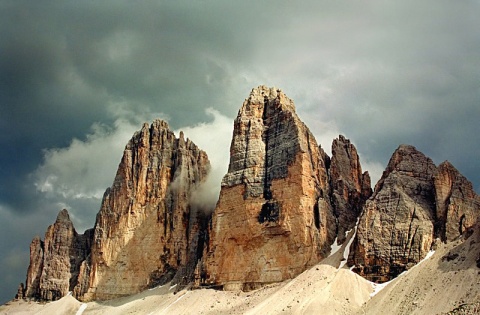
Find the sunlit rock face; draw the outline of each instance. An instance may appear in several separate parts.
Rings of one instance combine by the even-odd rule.
[[[126,146],[112,186],[106,190],[94,229],[87,230],[82,236],[77,234],[66,210],[60,212],[55,223],[48,228],[44,241],[37,237],[33,239],[30,248],[30,264],[27,274],[25,296],[41,300],[57,300],[72,291],[74,296],[81,300],[105,300],[136,293],[145,289],[170,280],[176,276],[177,283],[193,280],[195,266],[203,251],[206,235],[208,217],[203,210],[192,206],[192,192],[205,180],[210,167],[207,155],[192,142],[184,139],[183,132],[177,139],[165,121],[157,120],[150,125],[146,124],[135,134]]]
[[[193,190],[206,178],[210,166],[206,153],[189,140],[185,140],[182,133],[177,139],[165,121],[157,120],[151,125],[145,124],[141,130],[135,134],[126,147],[113,184],[105,193],[95,226],[90,260],[84,264],[79,285],[74,293],[84,300],[105,300],[136,293],[170,279],[182,267],[193,264],[192,273],[194,268],[201,213],[190,207],[190,197]]]
[[[330,191],[326,165],[326,154],[320,149],[311,133],[295,113],[294,103],[280,90],[261,86],[252,90],[239,112],[234,124],[234,132],[231,145],[229,171],[223,178],[220,197],[213,216],[209,247],[205,261],[206,275],[206,283],[221,285],[226,289],[245,288],[252,288],[265,283],[277,282],[294,277],[310,266],[318,262],[327,251],[335,236],[336,230],[335,220],[329,200]]]
[[[436,167],[430,159],[410,145],[401,145],[393,154],[373,193],[368,172],[363,172],[357,150],[350,140],[341,135],[332,142],[332,157],[328,156],[296,113],[294,102],[279,89],[260,86],[253,89],[239,111],[234,125],[229,168],[221,183],[221,192],[213,214],[197,207],[201,203],[194,200],[202,190],[198,188],[206,179],[210,167],[207,155],[181,133],[177,139],[165,121],[157,120],[143,126],[126,145],[113,185],[106,190],[94,228],[78,235],[66,210],[60,212],[54,224],[49,227],[44,239],[34,238],[30,246],[30,262],[25,286],[20,285],[17,296],[42,300],[56,300],[70,292],[81,301],[106,300],[137,293],[143,290],[172,280],[179,288],[191,283],[223,288],[227,290],[254,289],[266,284],[293,278],[328,255],[333,242],[344,243],[348,230],[356,230],[347,263],[356,271],[368,279],[379,282],[390,280],[425,257],[436,240],[447,242],[469,234],[480,215],[480,198],[475,193],[470,182],[447,161]]]

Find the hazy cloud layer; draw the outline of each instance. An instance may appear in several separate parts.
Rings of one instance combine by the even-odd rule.
[[[479,155],[480,77],[479,1],[365,1],[361,2],[329,1],[252,1],[228,2],[215,0],[189,1],[35,1],[7,0],[0,2],[0,157],[0,210],[1,218],[0,303],[12,297],[26,273],[29,241],[36,234],[42,235],[63,207],[68,208],[79,231],[92,225],[104,190],[111,184],[125,144],[142,122],[164,117],[176,132],[181,131],[209,154],[213,169],[207,185],[198,202],[209,204],[218,196],[219,182],[227,168],[229,147],[234,117],[252,87],[263,84],[280,88],[295,101],[299,116],[312,131],[321,145],[329,152],[332,139],[340,133],[351,139],[360,153],[363,165],[377,180],[395,148],[402,143],[413,144],[438,164],[447,158],[480,189]]]

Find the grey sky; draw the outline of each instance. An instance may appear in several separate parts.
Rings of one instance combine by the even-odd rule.
[[[233,119],[252,87],[262,84],[280,87],[296,104],[298,113],[315,135],[319,143],[329,151],[332,139],[340,133],[351,139],[361,155],[362,165],[377,179],[396,147],[402,143],[412,144],[438,163],[448,159],[480,190],[479,156],[480,80],[480,3],[475,1],[283,1],[33,1],[5,1],[0,2],[0,231],[0,303],[14,296],[17,285],[25,280],[29,242],[36,235],[43,235],[63,206],[70,211],[79,232],[92,225],[104,190],[111,185],[124,145],[144,121],[165,118],[176,132],[181,129],[208,153],[214,165],[214,175],[210,182],[209,203],[218,191],[220,178],[226,170]]]

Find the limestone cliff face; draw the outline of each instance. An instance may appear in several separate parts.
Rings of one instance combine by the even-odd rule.
[[[275,282],[294,277],[308,267],[319,261],[335,237],[335,221],[329,201],[329,187],[324,154],[319,148],[313,136],[296,114],[293,102],[280,90],[261,86],[252,90],[249,98],[244,103],[235,121],[234,132],[231,145],[229,169],[222,182],[220,197],[213,216],[209,247],[205,263],[206,273],[206,283],[221,285],[227,289],[256,287],[258,284]]]
[[[67,210],[62,210],[58,215],[55,223],[49,227],[45,235],[44,241],[41,241],[39,237],[33,239],[30,248],[30,265],[28,269],[26,282],[25,297],[34,298],[45,300],[56,300],[64,296],[70,291],[72,291],[77,282],[81,263],[88,255],[90,243],[88,237],[88,232],[84,235],[78,235],[69,217]]]
[[[178,138],[169,130],[166,122],[157,119],[151,126],[145,124],[141,130],[135,134],[126,147],[113,184],[105,193],[95,224],[91,257],[82,267],[80,281],[75,293],[84,300],[104,300],[132,294],[170,279],[180,267],[187,265],[189,258],[195,260],[190,244],[193,238],[198,236],[200,214],[190,208],[190,197],[192,190],[206,178],[209,167],[207,155],[189,140],[185,140],[183,134]]]
[[[444,241],[454,240],[471,228],[480,217],[480,199],[474,192],[471,183],[446,161],[437,168],[430,159],[411,146],[401,145],[393,154],[384,173],[372,192],[369,174],[362,171],[357,150],[343,135],[333,141],[331,158],[325,153],[296,113],[294,103],[281,90],[261,86],[252,90],[235,118],[228,173],[222,179],[220,196],[212,218],[192,205],[192,194],[206,178],[209,168],[208,156],[181,133],[177,139],[161,119],[143,126],[127,144],[113,184],[105,193],[94,227],[81,235],[77,234],[66,210],[60,212],[55,223],[49,227],[44,240],[35,237],[30,246],[30,264],[25,287],[20,286],[17,296],[47,300],[58,299],[70,291],[80,300],[105,300],[133,294],[170,280],[180,285],[192,282],[232,289],[252,289],[265,284],[292,278],[324,258],[336,238],[339,243],[345,242],[345,234],[358,223],[348,262],[358,273],[371,280],[381,282],[391,279],[426,256],[437,236]]]
[[[449,162],[444,162],[437,168],[430,159],[411,146],[402,145],[394,152],[382,177],[377,184],[372,198],[367,201],[360,219],[356,235],[349,258],[349,265],[355,265],[354,270],[368,279],[379,282],[390,280],[425,257],[432,245],[435,238],[439,237],[444,241],[449,241],[458,237],[466,230],[475,224],[480,214],[479,198],[472,189],[472,185]]]
[[[435,191],[433,183],[433,177],[437,171],[433,161],[411,146],[401,145],[393,154],[385,171],[376,186],[372,197],[366,204],[358,225],[353,254],[350,258],[350,262],[356,265],[356,271],[367,278],[374,281],[385,281],[394,277],[403,271],[411,264],[415,264],[425,257],[431,247],[434,237],[435,207]]]
[[[434,183],[436,194],[436,215],[437,219],[436,226],[438,230],[438,235],[445,241],[451,241],[459,237],[464,231],[473,226],[480,215],[480,197],[474,191],[471,183],[462,175],[458,171],[450,162],[446,161],[438,166],[437,174],[434,178]]]
[[[372,193],[370,177],[368,172],[362,173],[359,157],[355,146],[347,139],[340,134],[339,138],[334,140],[332,144],[332,155],[330,167],[330,179],[332,194],[331,200],[337,219],[337,241],[342,244],[345,239],[345,234],[354,227],[366,200],[370,197]]]

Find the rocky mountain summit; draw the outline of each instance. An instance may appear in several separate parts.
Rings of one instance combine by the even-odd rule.
[[[348,256],[348,265],[361,276],[376,282],[386,282],[421,261],[438,243],[456,241],[469,234],[480,216],[480,198],[474,191],[470,182],[447,161],[437,167],[431,160],[412,146],[402,145],[394,152],[385,171],[372,192],[369,174],[362,171],[359,155],[350,140],[341,135],[332,142],[332,157],[328,156],[296,113],[294,102],[279,89],[260,86],[253,89],[239,111],[234,123],[228,172],[223,178],[218,202],[212,214],[197,208],[194,198],[195,192],[206,179],[210,167],[207,155],[181,133],[177,139],[165,121],[158,120],[144,125],[127,144],[112,186],[105,192],[94,228],[81,235],[77,234],[66,210],[60,212],[55,223],[49,227],[44,239],[34,238],[30,247],[30,262],[25,286],[20,286],[18,296],[46,300],[56,300],[70,292],[80,301],[107,300],[136,293],[169,281],[182,287],[188,284],[232,290],[249,290],[293,278],[321,261],[330,254],[332,245],[343,245]]]
[[[474,226],[480,216],[480,199],[473,190],[471,183],[456,170],[449,162],[445,162],[436,167],[432,160],[412,146],[401,145],[393,154],[372,196],[366,203],[360,218],[356,236],[348,263],[355,266],[354,270],[368,279],[377,282],[388,281],[425,258],[435,242],[455,240]]]
[[[372,191],[363,187],[370,184],[368,173],[362,174],[356,149],[342,136],[334,141],[334,156],[330,159],[295,112],[295,105],[281,90],[261,86],[252,90],[239,112],[234,124],[229,170],[223,179],[219,200],[213,215],[211,233],[205,260],[206,284],[219,285],[226,289],[250,289],[269,283],[291,279],[326,256],[339,232],[343,241],[346,228],[353,228],[361,207]]]
[[[205,179],[209,168],[208,156],[189,140],[185,140],[183,134],[177,139],[164,121],[157,120],[150,126],[146,123],[140,131],[136,133],[126,147],[113,184],[105,193],[100,211],[97,216],[94,232],[90,263],[84,276],[89,279],[87,287],[81,287],[75,292],[78,297],[85,293],[85,300],[98,299],[103,300],[134,293],[153,286],[186,265],[195,253],[196,249],[192,248],[197,242],[200,224],[200,212],[190,207],[190,196],[194,188]]]
[[[206,153],[181,134],[177,139],[165,121],[157,120],[150,125],[146,124],[132,138],[127,144],[112,187],[106,190],[94,228],[83,235],[77,235],[65,209],[61,211],[54,225],[48,228],[44,242],[37,238],[32,241],[30,265],[27,275],[25,296],[46,300],[55,300],[72,291],[74,296],[81,300],[104,300],[132,294],[161,283],[170,281],[175,274],[193,277],[197,256],[198,244],[203,244],[205,219],[202,211],[191,206],[190,196],[194,189],[205,180],[210,166]]]
[[[60,211],[54,224],[48,227],[43,242],[38,236],[33,239],[30,246],[30,264],[27,273],[26,285],[24,291],[17,294],[27,297],[31,297],[43,300],[55,300],[64,296],[77,285],[82,262],[84,262],[90,251],[93,230],[88,230],[82,235],[77,234],[67,211],[64,209]]]

